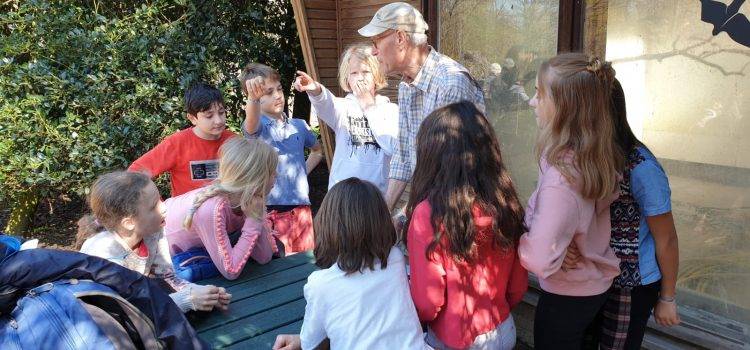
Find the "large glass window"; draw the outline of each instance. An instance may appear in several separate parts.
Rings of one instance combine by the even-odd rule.
[[[481,81],[484,87],[488,116],[501,140],[503,156],[524,202],[534,190],[538,172],[533,151],[537,128],[533,112],[528,105],[528,98],[533,97],[536,72],[542,61],[556,54],[559,5],[559,0],[522,1],[518,0],[444,0],[440,2],[439,24],[439,47],[441,52],[457,60],[469,69],[475,78]]]
[[[713,25],[701,21],[701,2],[678,0],[659,1],[643,0],[609,0],[607,23],[607,59],[612,61],[626,93],[629,121],[635,133],[657,156],[668,174],[672,191],[673,210],[680,243],[680,268],[678,287],[706,297],[715,304],[711,311],[727,315],[747,314],[750,303],[750,92],[750,48],[738,44],[725,33],[712,36]],[[741,14],[750,15],[750,5],[746,4],[739,9]],[[733,1],[720,1],[728,5]]]
[[[668,174],[672,190],[673,211],[680,240],[680,271],[678,285],[683,300],[703,309],[747,322],[750,309],[750,117],[750,49],[736,42],[724,32],[712,36],[713,25],[701,21],[701,1],[610,0],[608,4],[606,58],[613,63],[626,92],[629,121],[636,134],[657,156]],[[484,86],[489,116],[501,141],[504,156],[520,194],[526,199],[534,189],[537,171],[533,150],[536,132],[533,113],[525,101],[533,95],[535,75],[540,63],[557,52],[559,1],[483,0],[442,0],[439,9],[439,50],[466,66]],[[750,16],[750,4],[739,7],[739,15]],[[733,0],[720,0],[728,6]]]

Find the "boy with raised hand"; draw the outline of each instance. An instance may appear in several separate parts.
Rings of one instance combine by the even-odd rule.
[[[131,164],[128,170],[145,172],[154,179],[167,171],[171,177],[171,196],[177,196],[208,184],[218,176],[218,149],[225,141],[235,134],[226,129],[226,112],[224,100],[220,91],[214,87],[204,83],[197,83],[189,88],[185,94],[185,105],[187,112],[187,117],[193,126],[170,135],[155,147],[146,153]]]
[[[249,138],[259,138],[273,147],[279,154],[276,180],[267,201],[268,218],[279,239],[284,245],[285,253],[289,254],[312,249],[314,245],[313,230],[307,176],[320,162],[322,158],[321,148],[316,136],[304,120],[288,117],[284,112],[285,97],[279,73],[275,70],[263,64],[251,63],[245,67],[239,77],[243,92],[247,98],[245,110],[246,116],[243,126],[243,134]],[[310,153],[306,161],[304,154],[306,148],[310,148]]]

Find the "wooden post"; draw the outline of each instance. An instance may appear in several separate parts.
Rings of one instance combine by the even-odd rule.
[[[313,50],[312,40],[309,31],[305,7],[304,0],[291,0],[296,24],[299,36],[304,60],[307,73],[315,80],[320,81],[320,76],[317,67]],[[319,123],[322,144],[327,166],[330,170],[335,147],[333,134],[330,128],[323,123]]]
[[[422,11],[423,16],[427,22],[429,27],[428,34],[428,43],[432,46],[437,50],[439,50],[439,17],[438,0],[422,0]]]
[[[603,60],[606,58],[607,20],[608,0],[585,0],[585,17],[583,39],[583,51],[588,54],[596,56]]]
[[[560,2],[558,21],[558,42],[557,53],[574,52],[582,51],[583,45],[584,7],[583,0],[564,0]]]

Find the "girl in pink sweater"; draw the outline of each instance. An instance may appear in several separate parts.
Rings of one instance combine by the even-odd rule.
[[[157,187],[145,173],[117,171],[100,175],[91,187],[88,201],[92,213],[78,220],[79,227],[75,246],[83,253],[109,260],[127,268],[153,278],[163,280],[173,291],[170,296],[177,306],[184,312],[192,310],[211,311],[214,307],[226,310],[232,296],[223,289],[210,285],[203,286],[190,283],[176,276],[170,260],[167,240],[163,237],[162,227],[164,223],[164,208]]]
[[[220,149],[219,174],[217,180],[205,188],[197,189],[169,199],[165,202],[167,214],[165,230],[176,271],[183,278],[194,281],[220,274],[230,280],[238,278],[250,257],[262,264],[267,263],[278,249],[271,230],[265,220],[265,199],[274,184],[277,154],[271,147],[261,141],[235,137],[225,142]],[[228,232],[241,232],[236,243],[231,245]]]
[[[509,175],[503,163],[498,142],[490,123],[472,103],[465,101],[434,110],[422,123],[417,138],[417,160],[407,212],[409,218],[407,238],[411,276],[411,294],[420,319],[428,328],[426,343],[437,349],[513,349],[516,338],[514,323],[509,311],[522,300],[527,287],[529,273],[521,266],[517,252],[518,239],[524,231],[523,209]]]
[[[529,230],[520,238],[519,253],[522,265],[538,276],[542,291],[536,310],[534,330],[535,349],[580,349],[584,332],[606,300],[606,292],[619,272],[619,261],[609,245],[611,233],[609,204],[617,198],[618,176],[617,171],[622,168],[621,157],[613,139],[613,123],[608,114],[614,72],[609,64],[580,53],[568,53],[556,56],[542,64],[537,77],[537,92],[529,104],[534,108],[539,128],[537,151],[540,171],[537,188],[530,198],[526,214],[526,224]],[[581,253],[580,262],[572,269],[561,268],[568,248],[572,241]]]

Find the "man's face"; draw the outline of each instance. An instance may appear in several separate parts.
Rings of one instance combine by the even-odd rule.
[[[398,43],[399,33],[394,30],[388,30],[372,38],[373,50],[373,55],[376,56],[380,64],[380,68],[383,73],[387,75],[395,73],[399,73],[397,64],[399,56]]]

